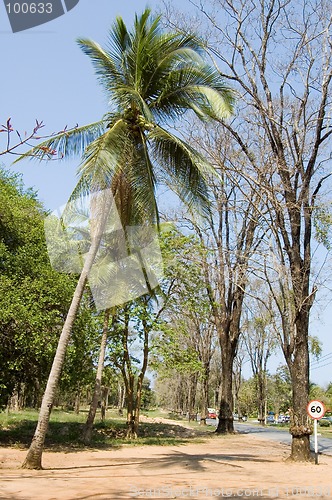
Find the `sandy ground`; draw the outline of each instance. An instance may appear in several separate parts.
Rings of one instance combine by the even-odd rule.
[[[155,446],[122,447],[117,449],[62,453],[45,451],[43,458],[44,471],[23,470],[19,468],[27,451],[10,448],[0,448],[0,499],[17,500],[61,500],[153,498],[157,499],[182,498],[198,499],[225,498],[241,499],[246,498],[273,499],[277,498],[299,500],[311,498],[320,498],[327,499],[332,497],[332,457],[321,455],[318,464],[296,464],[285,461],[289,454],[289,447],[244,434],[239,434],[232,436],[214,436],[206,439],[202,442],[169,447]]]

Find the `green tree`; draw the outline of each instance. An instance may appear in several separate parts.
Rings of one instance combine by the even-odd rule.
[[[243,380],[239,390],[237,402],[238,406],[238,411],[239,415],[257,416],[257,400],[256,383],[253,377],[248,380]]]
[[[93,425],[97,409],[101,394],[101,389],[102,377],[104,366],[107,342],[107,339],[109,335],[110,325],[110,320],[111,310],[107,308],[104,313],[104,318],[103,322],[98,361],[94,388],[92,398],[90,405],[89,411],[84,430],[84,437],[83,437],[85,444],[89,444],[91,440]]]
[[[98,77],[109,98],[111,109],[101,121],[69,131],[64,131],[29,151],[24,156],[48,157],[55,150],[60,157],[83,153],[83,159],[79,172],[80,178],[72,196],[72,200],[83,193],[107,190],[112,192],[123,228],[130,224],[158,222],[158,210],[155,195],[158,182],[167,182],[179,195],[182,200],[190,204],[194,202],[206,207],[207,196],[206,173],[214,170],[201,155],[178,137],[162,126],[167,120],[179,118],[187,110],[191,110],[202,119],[221,119],[231,112],[234,94],[223,82],[219,73],[204,61],[200,43],[194,36],[177,33],[166,33],[161,30],[160,18],[151,19],[150,10],[146,9],[141,16],[135,15],[134,29],[130,32],[119,16],[110,32],[109,49],[105,50],[95,42],[83,39],[78,41],[84,52],[91,58]],[[91,225],[91,243],[62,332],[44,396],[36,430],[26,458],[23,464],[23,468],[41,468],[42,452],[55,392],[60,375],[71,330],[91,267],[97,253],[110,208],[110,196]]]
[[[204,281],[203,264],[209,251],[201,243],[195,234],[186,235],[174,228],[164,232],[161,242],[165,265],[165,280],[173,283],[172,292],[168,305],[164,313],[165,324],[161,330],[160,346],[158,350],[161,355],[162,363],[168,363],[171,367],[191,374],[192,386],[186,410],[192,415],[194,409],[198,382],[201,386],[200,410],[201,416],[201,424],[205,424],[209,399],[209,393],[211,362],[216,346],[216,333],[209,300]],[[179,224],[188,222],[180,219]]]
[[[54,354],[58,338],[75,285],[74,278],[57,273],[50,265],[44,235],[44,221],[45,213],[34,192],[25,189],[20,176],[0,170],[0,349],[0,403],[5,405],[14,392],[23,404],[38,406],[40,398]]]

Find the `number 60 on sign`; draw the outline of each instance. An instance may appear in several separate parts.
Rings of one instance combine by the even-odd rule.
[[[307,408],[307,412],[309,416],[313,419],[317,420],[321,419],[324,415],[326,410],[324,405],[321,401],[313,400],[308,403]]]

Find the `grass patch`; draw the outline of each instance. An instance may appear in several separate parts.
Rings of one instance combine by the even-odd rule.
[[[331,426],[327,428],[326,427],[322,427],[318,425],[318,435],[319,433],[322,437],[331,438],[332,440],[332,428]]]
[[[191,422],[189,429],[174,424],[141,422],[139,426],[139,437],[135,440],[126,439],[126,419],[118,415],[116,411],[108,411],[105,422],[99,421],[101,416],[97,415],[90,447],[101,449],[110,447],[115,448],[124,445],[161,445],[166,446],[182,444],[195,441],[202,441],[202,437],[208,437],[208,433],[213,434],[210,427],[200,427],[197,422]],[[83,429],[87,414],[83,412],[77,415],[73,412],[54,409],[52,412],[48,431],[45,442],[45,447],[54,451],[72,451],[87,448],[82,441]],[[18,412],[13,412],[8,415],[0,412],[0,446],[14,446],[27,448],[30,444],[38,419],[38,412],[33,410],[26,410]],[[147,416],[152,416],[149,411]],[[153,417],[159,417],[156,413]]]
[[[166,410],[161,409],[157,408],[152,410],[142,409],[140,412],[140,414],[150,418],[169,418],[170,413]]]

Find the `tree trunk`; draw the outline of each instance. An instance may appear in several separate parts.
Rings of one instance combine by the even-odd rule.
[[[221,342],[222,348],[221,356],[222,362],[221,385],[220,410],[219,411],[219,420],[216,433],[234,433],[233,416],[233,392],[232,388],[233,370],[233,365],[235,354],[235,350],[230,341],[225,337],[223,342]]]
[[[119,415],[123,415],[123,409],[125,402],[125,395],[126,391],[125,389],[125,385],[121,385],[120,380],[118,383],[118,411]]]
[[[199,373],[197,372],[195,373],[194,373],[189,376],[190,394],[190,400],[188,397],[188,408],[190,408],[190,410],[191,414],[195,414],[197,394],[197,390]]]
[[[129,413],[131,414],[128,414],[127,427],[126,439],[136,439],[137,437],[137,433],[136,431],[137,427],[136,423],[135,416],[133,413]]]
[[[89,412],[85,426],[83,434],[83,440],[85,444],[90,444],[92,435],[93,425],[101,393],[101,382],[104,365],[105,356],[109,326],[110,309],[106,309],[104,316],[104,321],[100,349],[95,383],[93,395],[89,410]]]
[[[22,465],[22,468],[33,469],[42,469],[42,453],[49,422],[51,412],[54,402],[57,387],[60,377],[70,336],[74,322],[76,318],[87,280],[90,271],[98,251],[102,235],[109,213],[113,199],[110,192],[106,191],[99,193],[97,191],[91,201],[91,243],[89,251],[85,257],[84,264],[74,294],[60,337],[46,387],[43,397],[37,425],[28,453]]]
[[[87,278],[87,273],[82,272],[76,288],[70,308],[61,334],[43,398],[37,426],[27,455],[22,465],[22,468],[33,469],[42,469],[41,463],[43,448],[55,395],[56,389],[59,381],[72,328],[78,310],[85,286]]]
[[[135,424],[134,401],[134,375],[131,374],[129,377],[129,391],[127,388],[127,428],[126,437],[129,439],[136,439],[137,435],[135,429],[136,428]]]
[[[295,350],[293,359],[289,365],[292,383],[292,404],[290,432],[292,435],[292,442],[290,460],[297,461],[311,461],[310,444],[309,436],[312,432],[312,428],[306,410],[308,402],[309,388],[309,357],[308,342],[306,341],[308,329],[308,317],[304,310],[296,323],[297,329],[297,336],[300,340],[297,345]]]
[[[90,271],[98,249],[100,239],[94,242],[91,246],[75,290],[73,298],[62,330],[44,394],[43,397],[37,425],[28,453],[22,465],[22,468],[31,469],[42,469],[42,455],[44,443],[48,427],[50,416],[53,405],[57,387],[60,377],[71,332],[80,304],[89,272]]]
[[[206,425],[207,413],[208,402],[209,382],[209,372],[210,368],[209,365],[205,365],[204,370],[204,377],[202,387],[202,397],[201,412],[201,416],[200,425]]]
[[[134,412],[133,431],[135,438],[138,436],[139,419],[140,413],[141,400],[142,390],[142,386],[139,380],[138,382],[137,391]]]
[[[106,411],[107,407],[105,399],[103,398],[101,402],[101,420],[104,424],[106,417]]]
[[[266,417],[265,414],[265,402],[266,398],[265,389],[265,374],[260,371],[258,372],[256,376],[257,385],[256,386],[257,393],[258,413],[258,420],[260,424],[264,426]]]
[[[134,417],[133,428],[133,433],[136,439],[138,433],[139,419],[141,403],[142,392],[143,382],[147,367],[148,363],[148,352],[149,354],[148,336],[149,332],[143,320],[144,328],[144,356],[142,368],[140,373],[138,377],[137,383],[135,403],[133,410]]]
[[[79,387],[78,386],[75,397],[74,410],[75,414],[77,414],[78,415],[80,411],[80,406],[81,392],[81,388]]]
[[[104,416],[106,419],[106,414],[109,404],[109,400],[110,388],[108,387],[104,387],[103,391],[102,389],[103,406],[105,410],[105,414]]]
[[[40,382],[38,378],[36,377],[34,380],[33,394],[32,399],[32,405],[34,409],[38,409],[39,408],[41,404],[40,391]]]

